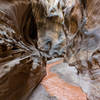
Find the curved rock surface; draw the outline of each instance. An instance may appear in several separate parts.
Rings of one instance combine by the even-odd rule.
[[[30,93],[39,83],[45,74],[45,65],[47,60],[58,57],[64,57],[66,62],[70,68],[72,66],[77,69],[77,77],[81,80],[76,82],[83,90],[86,93],[89,100],[100,100],[100,36],[99,25],[100,21],[99,14],[99,8],[100,0],[19,0],[21,1],[15,0],[0,0],[0,100],[21,100],[19,99],[25,100]]]
[[[46,74],[45,69],[45,60],[41,55],[40,53],[36,48],[37,35],[36,37],[37,32],[36,25],[32,13],[31,2],[30,4],[29,0],[0,0],[0,100],[24,100],[29,96],[32,91],[39,83],[45,75]]]
[[[99,10],[100,6],[99,8],[100,1],[98,0],[44,0],[32,0],[33,10],[34,15],[36,16],[36,20],[38,27],[39,38],[38,45],[41,51],[47,51],[47,55],[52,58],[55,57],[59,56],[59,54],[63,55],[64,54],[65,59],[69,65],[69,66],[73,66],[77,69],[78,73],[81,83],[80,85],[80,82],[78,83],[85,93],[87,93],[88,99],[91,100],[100,100],[100,74],[100,33],[99,28],[100,22],[99,15],[100,17]],[[62,40],[60,42],[60,40],[59,36],[63,36]],[[62,53],[59,51],[60,49],[62,52]],[[58,45],[59,43],[62,45]],[[57,42],[57,45],[54,45],[56,44]],[[63,43],[63,46],[62,44],[60,43]],[[35,7],[38,6],[37,8]],[[42,11],[40,10],[43,9]],[[62,35],[59,34],[61,33]],[[62,50],[63,47],[63,52]],[[56,33],[55,31],[56,29]],[[60,29],[60,33],[59,31]],[[65,54],[66,52],[66,56]]]

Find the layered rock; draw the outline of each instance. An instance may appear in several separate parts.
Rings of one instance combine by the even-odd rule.
[[[27,97],[31,90],[33,90],[43,77],[45,74],[45,61],[44,57],[48,59],[51,59],[55,57],[64,56],[66,61],[69,66],[74,66],[78,72],[78,76],[80,80],[76,83],[86,92],[89,100],[100,100],[99,92],[100,94],[100,82],[99,84],[100,78],[100,46],[99,23],[99,0],[85,0],[30,0],[19,0],[21,1],[13,0],[0,0],[0,100],[14,100],[25,99]],[[32,8],[30,7],[32,2]]]
[[[25,100],[36,87],[45,75],[45,59],[41,56],[40,52],[36,49],[37,33],[37,31],[35,21],[33,16],[32,13],[31,5],[29,0],[0,0],[0,100]]]
[[[44,53],[45,53],[46,56],[44,56],[48,59],[50,59],[56,57],[61,56],[65,54],[65,44],[66,44],[64,32],[62,27],[63,17],[62,12],[60,7],[58,10],[57,5],[58,7],[58,2],[57,0],[53,1],[53,0],[48,1],[46,0],[47,1],[39,0],[40,1],[34,0],[30,0],[32,1],[33,13],[33,14],[36,18],[35,17],[36,21],[38,30],[38,48]]]
[[[67,62],[70,66],[72,66],[76,67],[78,72],[79,76],[78,76],[81,82],[81,84],[78,80],[80,86],[87,94],[88,99],[91,100],[99,100],[100,98],[99,94],[100,92],[100,82],[99,84],[100,78],[100,53],[100,44],[99,25],[99,0],[53,0],[37,0],[31,0],[33,5],[33,12],[36,17],[36,21],[38,25],[39,40],[38,44],[39,48],[43,51],[46,51],[47,49],[47,53],[48,55],[53,57],[54,55],[56,53],[52,53],[53,55],[49,55],[51,54],[50,51],[55,52],[55,49],[57,53],[56,55],[58,56],[59,55],[59,51],[57,48],[57,51],[55,48],[52,50],[54,44],[54,48],[57,40],[58,41],[61,43],[60,39],[56,36],[56,38],[53,38],[55,34],[54,29],[57,30],[62,30],[61,34],[60,37],[61,36],[65,37],[61,40],[64,41],[64,46],[62,44],[61,48],[57,43],[58,46],[57,47],[61,49],[62,48],[64,48],[64,53],[66,52],[66,56],[65,58]],[[56,32],[59,37],[59,32],[60,31],[56,31]],[[48,43],[46,45],[45,41],[46,42]],[[63,47],[65,46],[66,44],[66,48]],[[37,7],[37,8],[35,7],[36,5]],[[57,26],[60,25],[60,27]],[[54,26],[56,25],[57,27]],[[43,44],[44,42],[44,45],[41,44]]]

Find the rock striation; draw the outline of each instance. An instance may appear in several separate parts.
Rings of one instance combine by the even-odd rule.
[[[100,13],[99,8],[100,1],[98,0],[41,0],[0,0],[0,100],[25,100],[33,89],[38,85],[41,80],[45,75],[45,69],[46,61],[52,59],[52,58],[63,57],[65,58],[65,60],[69,67],[74,66],[77,70],[77,74],[80,80],[77,84],[78,84],[87,95],[88,100],[100,100],[100,34],[99,36],[100,30],[100,25],[99,27],[100,22],[99,13]]]
[[[46,62],[44,58],[41,54],[36,48],[37,35],[37,31],[35,22],[32,12],[31,4],[29,0],[0,0],[0,100],[26,100],[27,98],[30,94],[36,87],[45,75],[46,74],[45,70],[45,66]]]
[[[70,65],[68,66],[73,66],[77,69],[80,81],[78,84],[83,90],[86,93],[89,100],[100,100],[100,74],[100,34],[99,27],[100,23],[99,12],[99,7],[100,1],[98,0],[50,0],[30,0],[32,1],[33,13],[36,17],[36,21],[38,29],[39,37],[38,46],[41,51],[46,51],[49,56],[47,56],[52,58],[57,57],[60,55],[58,54],[64,55],[66,62]],[[61,50],[62,52],[59,51]]]

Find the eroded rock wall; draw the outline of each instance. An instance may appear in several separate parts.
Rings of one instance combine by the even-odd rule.
[[[0,100],[25,100],[35,88],[46,74],[45,69],[45,59],[41,56],[39,51],[36,48],[36,43],[37,37],[34,35],[38,34],[36,32],[36,27],[32,13],[32,11],[31,4],[29,0],[0,0]],[[30,31],[31,29],[30,24],[32,26],[32,30],[34,31]]]
[[[57,57],[65,57],[66,62],[69,66],[73,66],[77,69],[80,82],[77,83],[83,90],[86,93],[89,100],[100,100],[100,82],[99,84],[100,78],[100,50],[99,19],[99,0],[85,0],[71,0],[19,0],[21,1],[13,0],[0,0],[0,100],[14,100],[25,99],[30,93],[38,84],[45,74],[45,69],[46,59],[51,59]]]
[[[100,34],[99,27],[99,20],[100,22],[99,15],[99,0],[44,0],[37,0],[31,0],[33,5],[33,11],[34,15],[39,16],[35,18],[37,18],[37,22],[39,31],[39,38],[38,45],[42,51],[42,48],[45,52],[47,50],[50,57],[50,50],[52,50],[53,45],[58,41],[61,43],[59,38],[57,36],[59,36],[59,31],[56,31],[56,37],[56,38],[53,38],[54,36],[55,37],[55,32],[52,30],[62,30],[61,35],[62,33],[64,44],[64,46],[62,44],[61,48],[58,44],[59,49],[63,48],[65,45],[64,52],[65,58],[68,64],[77,68],[78,73],[80,80],[80,82],[78,83],[85,93],[87,93],[87,96],[89,100],[99,100],[100,98],[100,82],[99,84],[100,78],[100,53],[100,37],[99,32]],[[34,10],[34,5],[38,5],[39,6],[38,8]],[[58,54],[55,55],[59,55],[59,52],[58,50],[56,51]],[[40,13],[41,11],[41,9],[43,9],[42,13]],[[59,27],[58,28],[58,23],[61,26]],[[53,53],[52,57],[53,57],[55,53]],[[45,27],[43,29],[43,26],[47,26]],[[52,38],[53,39],[50,40],[51,36]],[[39,12],[38,14],[35,12]],[[48,43],[46,44],[44,43],[46,42]],[[55,48],[53,52],[56,50]],[[55,41],[54,41],[55,39],[57,40]],[[56,25],[57,27],[54,26]],[[52,43],[53,40],[54,42]],[[50,41],[49,43],[48,42],[49,41]]]

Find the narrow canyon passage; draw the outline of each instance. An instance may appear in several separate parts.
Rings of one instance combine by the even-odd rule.
[[[47,74],[41,83],[42,87],[42,89],[40,85],[39,88],[36,89],[30,97],[29,100],[38,100],[36,99],[41,100],[87,100],[86,94],[85,94],[79,86],[76,86],[72,84],[74,81],[70,83],[66,82],[69,80],[65,77],[63,78],[59,76],[62,76],[67,75],[65,74],[69,72],[66,71],[68,71],[67,68],[65,69],[64,65],[63,60],[62,58],[56,58],[58,59],[54,59],[50,61],[49,62],[47,65],[46,70]],[[60,69],[59,66],[60,66],[62,71],[61,72],[60,74],[58,72],[58,74],[55,72],[56,71]],[[54,72],[50,69],[55,68],[56,67],[55,71]],[[69,76],[66,77],[69,77],[71,76],[71,74],[70,72]],[[62,70],[67,70],[65,71],[65,72]],[[45,92],[43,91],[45,88]],[[75,72],[73,71],[72,71],[73,73]],[[65,75],[60,75],[63,74]]]
[[[58,100],[87,100],[87,98],[84,92],[82,92],[81,88],[77,86],[75,86],[69,83],[65,82],[65,80],[60,78],[57,74],[58,73],[54,73],[50,71],[51,67],[55,67],[55,64],[57,67],[60,63],[60,66],[61,66],[63,70],[63,65],[61,63],[63,63],[63,61],[61,60],[59,60],[53,63],[51,63],[47,65],[47,70],[46,68],[47,72],[47,76],[43,79],[42,84],[46,89],[51,96],[55,96],[57,99]],[[61,72],[64,73],[63,71]]]
[[[0,100],[29,100],[45,100],[100,100],[100,9],[100,0],[0,0]]]

